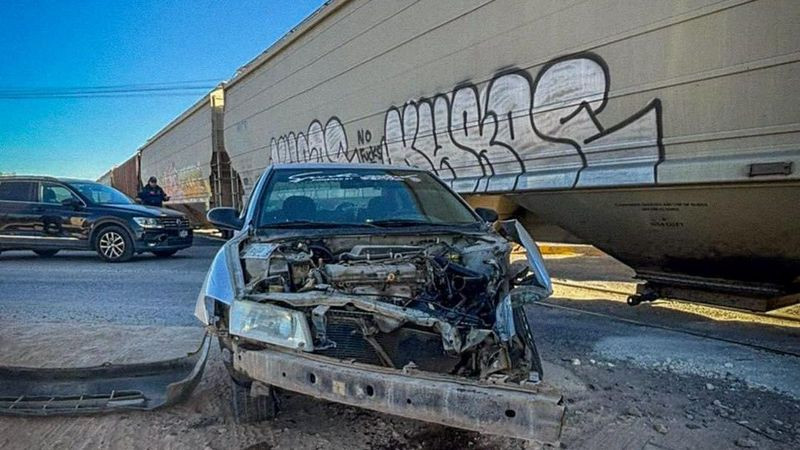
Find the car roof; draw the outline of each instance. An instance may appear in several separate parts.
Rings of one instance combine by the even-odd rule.
[[[101,184],[97,182],[97,181],[89,179],[74,178],[66,177],[60,177],[56,180],[66,183],[75,182]]]
[[[276,170],[295,169],[318,170],[366,169],[400,170],[426,172],[425,170],[415,167],[404,165],[395,165],[371,163],[279,163],[269,166]]]
[[[0,175],[0,181],[18,180],[23,181],[52,181],[66,183],[74,182],[78,182],[97,183],[92,180],[86,179],[63,177],[58,177],[38,175]]]

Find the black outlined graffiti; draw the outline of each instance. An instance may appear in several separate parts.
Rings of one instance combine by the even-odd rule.
[[[512,68],[498,72],[482,91],[474,84],[462,83],[449,93],[442,93],[390,107],[384,117],[384,137],[377,140],[369,130],[359,130],[357,144],[349,149],[345,130],[338,118],[331,118],[324,127],[317,121],[312,122],[305,135],[290,133],[270,142],[272,161],[375,162],[402,164],[426,168],[446,179],[460,192],[494,192],[535,189],[550,189],[656,183],[656,167],[663,158],[660,100],[654,99],[642,109],[614,126],[604,127],[598,117],[609,101],[610,73],[604,60],[592,52],[558,58],[545,64],[533,80],[527,71]]]
[[[389,162],[384,160],[384,145],[383,140],[376,144],[372,144],[372,134],[371,130],[365,129],[359,129],[356,134],[357,138],[357,145],[353,149],[354,154],[357,161],[363,163],[387,163]]]
[[[449,133],[450,127],[450,101],[445,95],[437,95],[430,99],[421,99],[417,102],[408,102],[401,112],[399,108],[393,107],[387,111],[384,122],[385,148],[388,158],[415,166],[427,168],[439,174],[444,178],[456,178],[458,174],[451,164],[452,159],[443,149],[451,149],[455,148]],[[467,176],[468,168],[458,167],[463,176]],[[481,169],[479,176],[484,175]]]
[[[598,117],[607,104],[610,87],[610,74],[607,64],[598,55],[590,53],[563,57],[549,62],[541,69],[533,87],[534,96],[531,117],[534,130],[540,137],[555,143],[568,143],[574,147],[582,159],[583,167],[574,182],[574,186],[599,186],[633,184],[652,184],[656,182],[656,167],[663,157],[660,100],[655,99],[638,112],[612,127],[604,128]]]

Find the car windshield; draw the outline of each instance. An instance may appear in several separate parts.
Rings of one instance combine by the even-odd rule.
[[[95,204],[131,204],[134,202],[131,199],[121,192],[111,187],[102,184],[89,182],[70,182],[70,186],[77,190],[85,197]]]
[[[256,226],[263,227],[341,227],[348,226],[381,227],[427,225],[476,225],[481,224],[476,217],[460,199],[432,176],[424,172],[407,170],[367,169],[278,169],[272,176],[260,200],[260,216]]]

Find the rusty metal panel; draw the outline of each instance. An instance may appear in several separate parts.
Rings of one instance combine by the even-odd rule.
[[[492,434],[519,438],[552,444],[559,442],[565,409],[561,395],[545,384],[524,387],[472,382],[463,378],[440,376],[414,370],[389,369],[355,363],[347,364],[328,358],[315,358],[309,355],[302,356],[273,350],[251,351],[238,348],[234,360],[235,367],[254,379],[277,387],[327,400],[405,417]]]
[[[137,153],[127,160],[112,170],[111,180],[112,186],[132,198],[136,197],[140,188],[139,177],[139,154]]]

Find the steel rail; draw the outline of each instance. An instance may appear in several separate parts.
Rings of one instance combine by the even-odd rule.
[[[793,352],[774,348],[758,344],[740,341],[686,329],[665,325],[649,323],[643,321],[622,317],[617,315],[590,311],[579,308],[545,302],[535,302],[531,305],[569,311],[616,321],[642,327],[659,329],[723,342],[748,347],[775,354],[800,358],[800,353]]]

